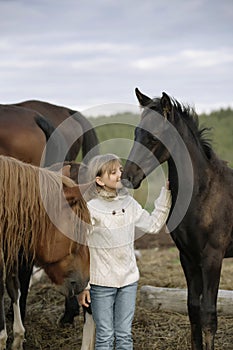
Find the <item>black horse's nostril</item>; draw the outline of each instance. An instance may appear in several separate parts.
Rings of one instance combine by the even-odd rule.
[[[133,188],[132,182],[130,181],[130,177],[129,179],[122,179],[121,181],[123,185],[124,186],[128,188]]]

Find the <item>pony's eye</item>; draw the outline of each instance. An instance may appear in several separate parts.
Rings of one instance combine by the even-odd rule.
[[[69,205],[71,208],[77,205],[77,199],[75,198],[73,199],[68,201]]]

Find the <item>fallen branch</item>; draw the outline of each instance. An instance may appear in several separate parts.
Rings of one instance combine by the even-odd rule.
[[[169,288],[162,288],[146,285],[141,287],[140,294],[140,305],[144,307],[151,308],[155,308],[161,310],[181,313],[182,314],[187,314],[187,289]],[[217,309],[219,315],[233,315],[233,291],[229,290],[219,290],[218,295]]]

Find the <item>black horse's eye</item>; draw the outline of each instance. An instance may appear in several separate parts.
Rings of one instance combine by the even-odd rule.
[[[150,138],[151,142],[155,142],[154,143],[158,141],[158,139],[155,135],[151,134],[150,133]]]

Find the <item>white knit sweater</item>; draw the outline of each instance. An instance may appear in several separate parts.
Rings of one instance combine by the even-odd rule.
[[[163,187],[159,196],[155,203],[155,208],[151,214],[144,210],[141,206],[132,196],[128,195],[122,197],[118,196],[110,200],[99,197],[89,201],[88,206],[92,219],[93,229],[90,233],[88,239],[88,243],[90,251],[90,284],[111,287],[123,287],[139,280],[139,271],[136,262],[134,251],[135,227],[146,233],[158,233],[165,223],[168,216],[171,204],[171,192]]]

